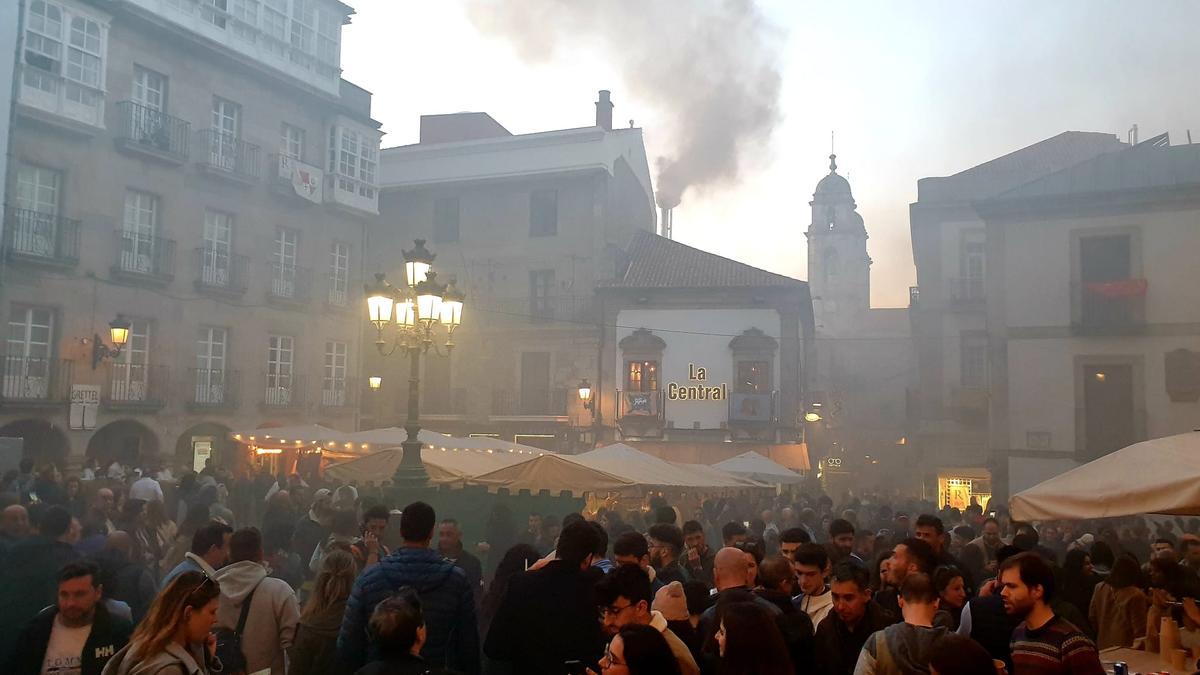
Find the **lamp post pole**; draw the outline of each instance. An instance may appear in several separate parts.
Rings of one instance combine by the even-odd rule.
[[[421,350],[416,347],[409,347],[410,369],[407,409],[407,417],[405,423],[406,439],[402,444],[402,459],[393,478],[394,484],[401,487],[418,487],[426,485],[428,476],[421,458],[422,443],[419,439],[420,426],[419,417],[419,383]]]

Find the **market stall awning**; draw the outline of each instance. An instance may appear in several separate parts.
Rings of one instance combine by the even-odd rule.
[[[1084,519],[1143,514],[1200,515],[1200,432],[1192,432],[1137,443],[1061,474],[1013,496],[1010,501],[1010,510],[1015,520]]]
[[[771,484],[792,484],[799,483],[804,480],[803,476],[772,460],[754,451],[750,451],[713,465],[716,468],[738,476],[747,477],[759,482]]]
[[[572,457],[547,453],[501,469],[469,479],[467,484],[482,485],[493,491],[505,487],[511,492],[526,490],[535,493],[546,489],[552,494],[568,491],[577,496],[586,493],[618,491],[636,487],[634,483],[626,478],[608,473],[583,463]]]
[[[669,462],[671,464],[704,477],[712,487],[747,488],[761,488],[768,486],[750,478],[733,474],[709,465],[674,462]]]
[[[346,433],[316,424],[307,424],[250,429],[231,432],[231,437],[235,440],[246,443],[253,443],[261,446],[266,445],[299,445],[304,446],[343,442]]]
[[[550,452],[546,450],[489,437],[454,437],[426,429],[422,429],[417,436],[426,447],[466,450],[474,450],[509,453],[516,455],[532,456]],[[342,435],[341,441],[359,450],[375,450],[381,448],[398,446],[407,440],[407,431],[401,427],[388,427],[361,431]]]
[[[712,467],[670,462],[644,452],[623,443],[615,443],[574,456],[575,460],[610,474],[620,476],[639,486],[648,487],[705,488],[742,488],[750,486],[744,480]]]
[[[530,457],[515,453],[460,449],[443,449],[439,446],[422,448],[422,461],[433,485],[461,485],[469,478],[515,464]],[[326,467],[325,475],[338,480],[363,484],[367,482],[379,483],[391,479],[400,463],[403,453],[402,448],[394,447],[378,451]]]

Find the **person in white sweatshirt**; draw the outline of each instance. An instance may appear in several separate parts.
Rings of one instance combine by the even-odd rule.
[[[299,621],[300,614],[296,594],[285,581],[269,577],[263,562],[262,537],[256,528],[245,528],[233,533],[230,542],[230,563],[214,575],[220,586],[220,599],[217,614],[217,625],[224,628],[235,629],[244,603],[250,601],[247,620],[241,638],[242,651],[246,661],[246,673],[254,673],[269,668],[271,675],[284,675],[286,671],[285,654],[292,645]]]
[[[833,605],[831,589],[826,583],[826,576],[829,570],[829,558],[826,550],[821,544],[809,543],[800,546],[793,554],[793,566],[797,575],[801,593],[794,598],[793,602],[797,609],[808,614],[815,629],[829,613]]]

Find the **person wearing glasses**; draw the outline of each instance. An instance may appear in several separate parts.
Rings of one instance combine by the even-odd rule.
[[[661,612],[652,610],[651,584],[648,575],[637,566],[622,565],[596,583],[595,590],[596,598],[600,606],[600,618],[605,635],[616,636],[622,628],[631,625],[646,625],[654,628],[661,633],[678,664],[678,671],[684,675],[699,675],[700,670],[688,647],[668,626],[668,622]]]
[[[151,606],[146,617],[135,630],[128,645],[115,654],[103,671],[103,675],[208,675],[219,672],[223,669],[215,654],[216,640],[211,631],[215,625],[220,592],[218,583],[202,571],[189,571],[180,574],[160,592]]]
[[[650,625],[630,624],[623,627],[612,639],[599,663],[601,670],[600,675],[680,675],[679,663],[663,636],[657,629]],[[597,675],[593,670],[587,669],[588,675]]]

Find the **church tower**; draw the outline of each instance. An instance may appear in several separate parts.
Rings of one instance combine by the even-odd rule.
[[[818,182],[811,202],[812,220],[806,235],[808,240],[808,278],[818,333],[837,335],[850,333],[870,304],[870,261],[866,245],[867,235],[862,217],[857,213],[849,182],[837,173],[836,154],[830,154],[830,173]]]

